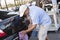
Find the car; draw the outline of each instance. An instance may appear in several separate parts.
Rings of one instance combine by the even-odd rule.
[[[1,19],[3,20],[0,22],[0,39],[3,40],[12,40],[16,39],[17,36],[17,40],[19,39],[18,34],[20,31],[25,30],[28,28],[29,21],[28,20],[24,20],[24,17],[20,17],[20,16],[16,14],[8,15],[7,14],[12,12],[3,11],[0,11],[0,14],[2,14],[0,18]],[[28,33],[29,37],[31,34],[32,33]],[[24,21],[24,22],[23,23],[23,21]]]

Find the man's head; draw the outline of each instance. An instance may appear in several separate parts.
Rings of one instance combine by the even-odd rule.
[[[25,5],[21,5],[19,9],[20,15],[20,17],[23,17],[23,15],[28,15],[29,13],[29,8]]]

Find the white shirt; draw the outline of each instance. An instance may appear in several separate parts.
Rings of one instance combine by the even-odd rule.
[[[42,9],[36,6],[32,6],[28,8],[30,9],[30,11],[29,15],[30,15],[32,22],[33,26],[35,24],[47,25],[50,25],[51,24],[51,20],[47,13]]]

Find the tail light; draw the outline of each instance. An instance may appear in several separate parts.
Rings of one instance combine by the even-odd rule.
[[[0,30],[0,38],[6,36],[7,35],[6,32],[5,32],[2,30]]]

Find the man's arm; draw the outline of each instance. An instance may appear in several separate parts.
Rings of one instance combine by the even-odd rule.
[[[29,32],[33,30],[36,26],[36,24],[33,25],[32,22],[31,18],[28,19],[30,23],[28,26],[28,30],[27,28],[26,32]]]
[[[33,25],[31,24],[30,23],[27,30],[23,30],[21,31],[24,36],[26,33],[28,33],[33,30],[36,26],[36,24]]]
[[[27,33],[33,30],[36,26],[36,24],[33,25],[31,19],[29,19],[30,24],[28,25],[28,29],[26,30],[20,31],[24,34]]]
[[[36,13],[31,16],[31,19],[29,19],[30,23],[27,30],[23,30],[22,33],[24,34],[29,32],[33,30],[37,25],[38,23],[39,25],[39,15],[37,15],[36,12],[33,12]]]
[[[29,24],[28,29],[26,31],[27,33],[31,31],[35,28],[36,28],[36,23],[35,25]]]

